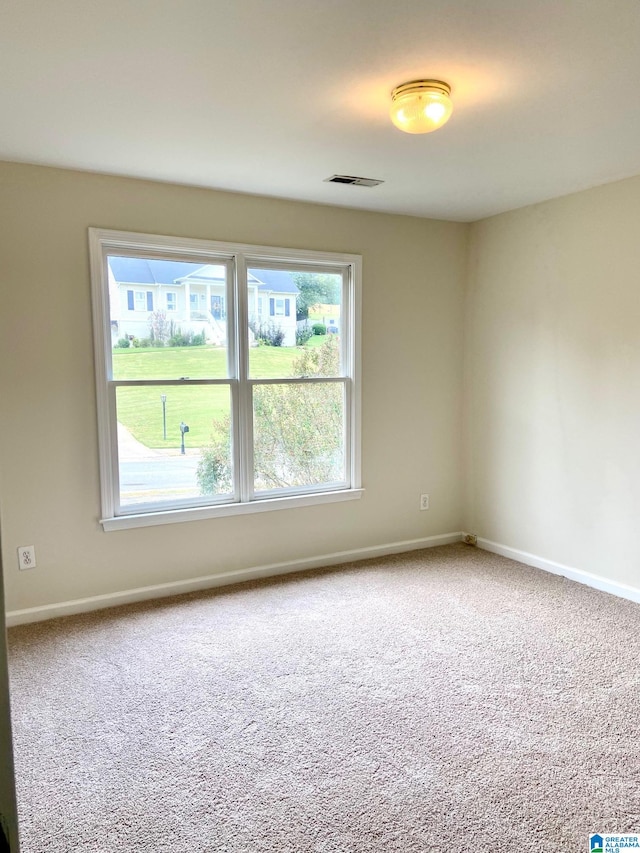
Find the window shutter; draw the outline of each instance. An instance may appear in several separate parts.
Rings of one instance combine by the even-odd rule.
[[[153,292],[149,291],[147,291],[147,310],[149,311],[153,311]]]
[[[132,290],[128,290],[127,293],[128,310],[134,310],[134,295]]]
[[[270,298],[269,302],[270,306],[270,316],[274,316],[275,314],[275,300],[274,298]]]
[[[285,316],[289,317],[290,315],[290,301],[287,297],[287,299],[285,299]]]

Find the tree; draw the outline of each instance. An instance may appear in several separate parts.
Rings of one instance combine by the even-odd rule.
[[[155,310],[151,315],[149,319],[150,337],[154,345],[163,346],[168,340],[170,332],[170,326],[165,312],[161,310]]]
[[[344,476],[344,408],[342,383],[328,383],[271,384],[254,386],[254,465],[256,486],[264,489],[306,485],[343,480]],[[232,470],[230,440],[230,418],[226,417],[215,422],[211,444],[203,449],[197,472],[200,489],[205,494],[225,493],[232,490]],[[303,349],[292,365],[292,377],[338,376],[339,372],[339,348],[337,336],[331,336],[319,347]]]
[[[296,306],[297,320],[308,319],[309,307],[318,304],[340,304],[341,298],[341,277],[334,273],[307,273],[299,272],[293,274],[294,281],[300,292],[297,298]]]

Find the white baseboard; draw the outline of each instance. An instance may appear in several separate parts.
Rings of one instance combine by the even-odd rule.
[[[355,561],[460,542],[462,538],[462,532],[446,534],[327,554],[310,558],[254,567],[107,594],[7,612],[6,617],[7,627],[102,609],[120,605],[222,586],[260,578],[270,577],[309,569],[327,567]]]
[[[597,575],[542,558],[532,554],[478,537],[477,546],[485,550],[504,556],[532,567],[538,568],[551,573],[562,576],[588,586],[640,604],[640,589],[616,582]]]

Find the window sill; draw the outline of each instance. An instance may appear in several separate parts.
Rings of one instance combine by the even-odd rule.
[[[263,499],[244,503],[234,503],[137,514],[129,514],[99,520],[105,532],[109,531],[193,521],[214,518],[288,509],[358,499],[364,494],[364,489],[359,488],[302,495]]]

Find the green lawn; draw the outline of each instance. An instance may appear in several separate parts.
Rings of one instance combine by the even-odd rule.
[[[113,351],[113,364],[114,378],[123,379],[200,378],[227,378],[227,356],[226,349],[213,346],[200,346],[198,347],[177,347],[117,349]],[[292,362],[299,351],[297,347],[282,347],[261,346],[250,348],[250,372],[254,378],[271,378],[290,375]],[[317,346],[323,342],[324,336],[313,336],[307,345]]]
[[[320,346],[326,341],[327,337],[320,335],[313,335],[304,346],[313,347]]]
[[[118,388],[118,420],[141,442],[151,448],[176,448],[180,446],[180,424],[183,420],[191,429],[185,440],[188,447],[200,447],[209,443],[213,428],[213,421],[221,418],[230,409],[229,388],[220,386],[154,386],[150,388],[128,387]],[[226,378],[226,351],[219,347],[204,347],[146,348],[116,349],[113,353],[113,371],[115,379],[210,378]],[[301,352],[297,347],[275,347],[261,346],[250,349],[250,363],[251,375],[259,379],[291,376],[293,359]],[[163,438],[162,394],[166,395],[167,440]],[[307,346],[317,346],[327,339],[323,336],[313,336]]]

